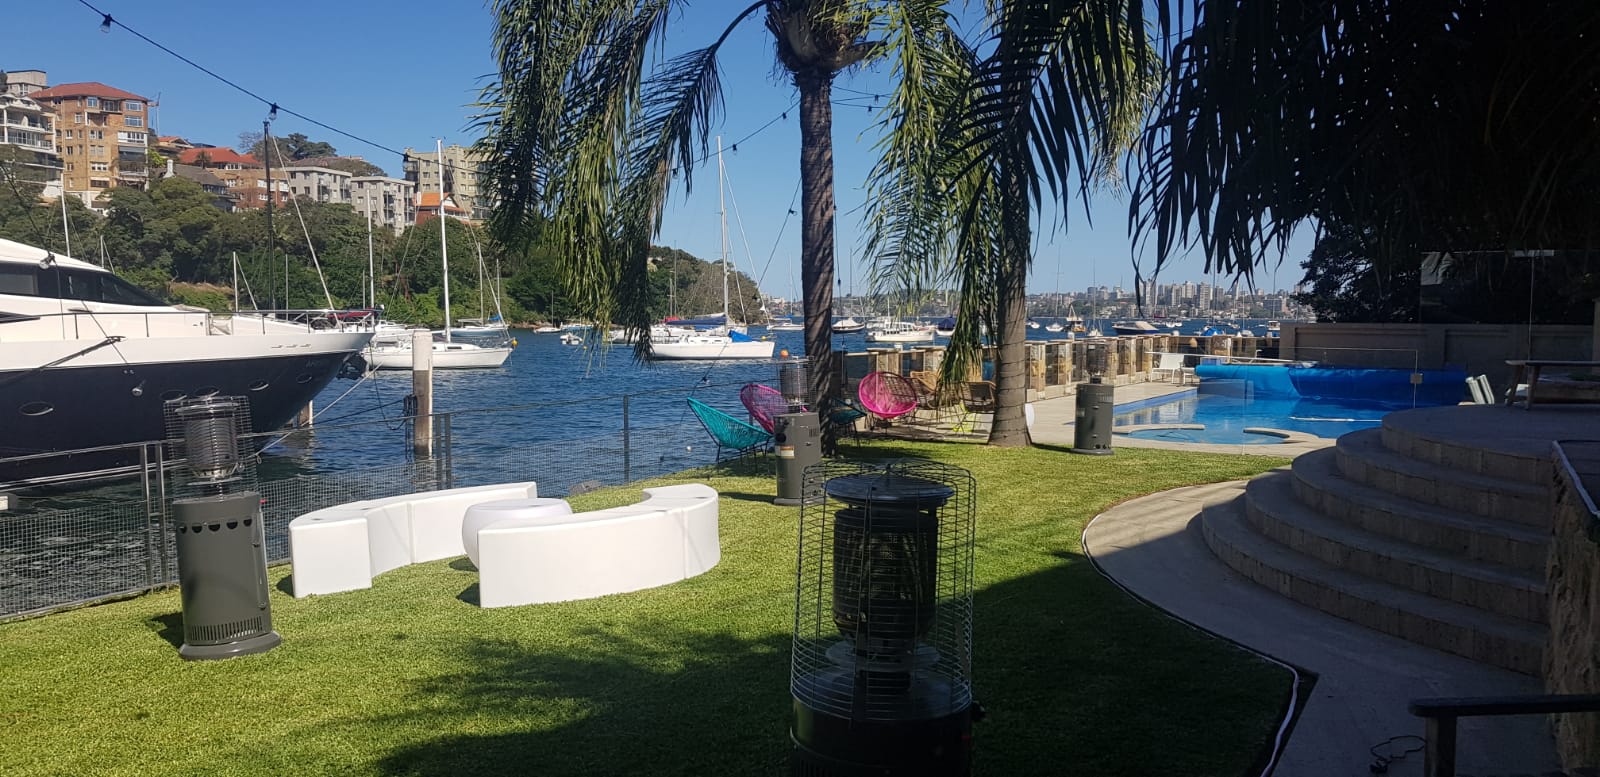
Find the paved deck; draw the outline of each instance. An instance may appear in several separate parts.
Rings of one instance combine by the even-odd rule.
[[[1364,777],[1373,759],[1368,748],[1397,735],[1422,735],[1424,723],[1406,712],[1408,700],[1416,697],[1540,693],[1537,679],[1486,666],[1382,634],[1300,605],[1233,572],[1213,556],[1199,535],[1198,514],[1205,505],[1226,502],[1242,493],[1244,481],[1175,489],[1123,503],[1097,517],[1084,531],[1083,547],[1104,573],[1146,601],[1190,623],[1317,675],[1301,716],[1290,735],[1275,777]],[[1550,734],[1541,717],[1462,719],[1459,751],[1462,774],[1533,774],[1557,771]],[[1421,752],[1389,766],[1387,774],[1402,777],[1422,774]]]

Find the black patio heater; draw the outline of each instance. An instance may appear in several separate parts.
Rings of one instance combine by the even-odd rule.
[[[184,642],[179,655],[188,660],[223,659],[270,650],[281,642],[281,636],[272,629],[263,527],[259,494],[253,489],[253,472],[239,446],[240,435],[249,432],[250,413],[246,397],[212,397],[171,401],[165,406],[169,440],[176,440],[174,454],[183,459],[187,476],[171,506],[176,530],[176,550],[184,624]]]
[[[822,444],[819,415],[812,409],[807,409],[812,403],[808,360],[801,358],[780,360],[778,371],[779,390],[786,402],[788,411],[774,418],[773,438],[777,461],[777,493],[774,503],[780,505],[799,505],[803,499],[804,472],[806,468],[820,461]]]
[[[822,462],[806,470],[806,490],[819,496],[801,507],[796,623],[792,655],[793,739],[792,774],[798,777],[944,777],[970,774],[972,725],[980,708],[973,701],[971,674],[975,483],[968,470],[928,461],[908,459],[881,465],[843,461]]]
[[[1113,453],[1111,439],[1113,426],[1114,384],[1105,380],[1110,343],[1103,340],[1086,344],[1085,363],[1088,380],[1076,386],[1074,444],[1070,451],[1079,454],[1108,455]]]

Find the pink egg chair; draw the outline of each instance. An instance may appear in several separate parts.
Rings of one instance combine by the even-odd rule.
[[[894,373],[878,371],[870,373],[862,378],[858,387],[858,398],[863,409],[880,421],[888,422],[914,413],[918,408],[916,388],[905,378]]]

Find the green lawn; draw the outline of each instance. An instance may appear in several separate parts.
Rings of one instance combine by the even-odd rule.
[[[477,576],[463,558],[386,572],[366,591],[296,600],[286,595],[289,566],[273,568],[275,624],[285,642],[268,654],[220,662],[185,663],[175,654],[182,628],[177,591],[0,626],[0,768],[7,775],[297,774],[778,775],[787,773],[788,644],[792,625],[797,509],[772,506],[772,478],[700,474],[721,493],[722,562],[702,577],[654,590],[565,604],[483,610],[467,602]],[[1243,478],[1285,462],[1268,458],[1125,449],[1110,457],[1076,456],[1048,449],[1002,450],[966,445],[880,444],[866,448],[874,455],[919,455],[968,467],[978,476],[978,522],[975,681],[990,717],[976,731],[978,775],[1243,775],[1259,757],[1288,698],[1288,673],[1170,620],[1118,591],[1081,556],[1080,533],[1089,517],[1118,501],[1180,485]],[[632,502],[636,486],[573,498],[580,510]]]

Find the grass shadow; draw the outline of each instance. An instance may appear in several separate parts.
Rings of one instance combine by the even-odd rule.
[[[294,593],[293,582],[293,575],[292,573],[281,578],[275,586],[278,591],[286,595],[293,597]]]
[[[452,560],[448,563],[448,567],[453,570],[464,572],[471,572],[476,573],[478,570],[468,557],[463,556]]]
[[[464,588],[456,598],[462,602],[476,607],[481,606],[480,585],[477,581]]]
[[[175,648],[181,648],[184,643],[184,633],[183,616],[181,612],[173,612],[152,617],[146,622],[157,635]]]
[[[661,619],[651,627],[596,625],[563,645],[485,638],[464,645],[460,672],[424,679],[414,687],[405,713],[359,724],[434,732],[383,753],[375,766],[384,775],[458,775],[467,763],[480,775],[700,774],[787,775],[790,768],[789,634],[755,637],[697,632]],[[1244,774],[1270,742],[1287,678],[1208,636],[1141,613],[1142,603],[1114,595],[1080,554],[1057,552],[1063,563],[977,591],[974,672],[977,697],[989,715],[976,729],[976,774],[1060,774],[1060,753],[1073,753],[1074,773],[1103,775]],[[489,721],[490,731],[437,733],[439,720]],[[1176,661],[1150,661],[1149,644],[1176,640],[1183,643]]]
[[[386,753],[376,765],[379,774],[415,777],[460,775],[468,764],[476,775],[712,774],[781,775],[787,762],[788,636],[751,640],[724,634],[701,634],[667,628],[642,637],[596,628],[581,636],[590,649],[531,645],[502,640],[478,640],[464,647],[463,672],[422,681],[413,693],[428,718],[439,714],[513,722],[515,730],[481,734],[453,733],[415,742]],[[410,727],[420,721],[395,719],[384,724]]]

